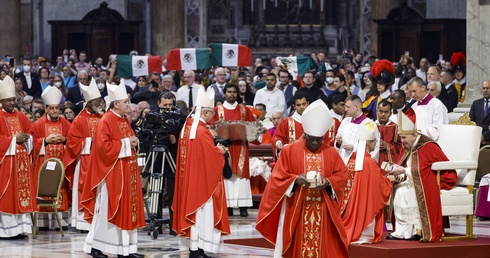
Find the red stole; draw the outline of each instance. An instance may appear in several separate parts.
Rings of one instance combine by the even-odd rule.
[[[126,118],[117,116],[114,112],[108,111],[101,119],[96,129],[92,146],[92,153],[90,156],[90,169],[87,175],[83,190],[81,203],[85,210],[85,214],[84,218],[91,223],[95,210],[95,201],[98,184],[105,180],[109,195],[108,210],[108,221],[123,230],[132,230],[146,226],[143,207],[143,199],[141,187],[140,173],[137,162],[137,157],[133,148],[131,151],[131,156],[123,158],[118,158],[122,145],[121,139],[136,135],[135,134]]]
[[[314,170],[319,172],[330,181],[337,198],[343,195],[346,182],[345,166],[342,160],[334,148],[324,144],[314,153],[310,152],[305,146],[303,139],[284,147],[264,192],[258,214],[256,229],[271,243],[276,244],[279,219],[284,200],[286,201],[284,217],[283,246],[282,253],[284,257],[348,257],[347,239],[339,211],[338,199],[332,199],[325,190],[311,189],[297,185],[291,197],[285,196],[287,189],[295,180],[298,175]]]
[[[382,173],[380,168],[377,164],[375,160],[370,157],[369,153],[365,153],[363,167],[363,171],[355,171],[355,164],[357,152],[354,152],[350,158],[347,165],[348,182],[343,197],[341,213],[349,242],[353,242],[358,241],[364,229],[375,220],[375,233],[373,243],[381,241],[384,220],[383,209],[388,201],[391,192],[392,184]]]
[[[200,121],[197,128],[196,134],[196,138],[191,140],[189,135],[193,119],[189,118],[183,130],[183,138],[179,139],[176,166],[174,198],[172,208],[174,212],[173,221],[173,228],[179,236],[190,237],[190,227],[195,224],[197,210],[203,206],[211,197],[213,201],[214,211],[214,228],[220,231],[222,235],[227,235],[231,232],[227,213],[226,200],[223,177],[224,156],[219,149],[215,147],[213,137],[207,128],[204,122]]]
[[[13,139],[17,133],[22,132],[26,133],[30,131],[32,126],[28,118],[23,114],[18,111],[14,111],[10,113],[0,110],[0,143],[1,141],[0,150],[0,211],[9,214],[19,214],[33,211],[35,206],[35,199],[36,193],[34,188],[35,180],[32,180],[33,176],[32,171],[32,156],[28,153],[24,144],[16,144],[16,153],[12,156],[6,156],[8,150]]]

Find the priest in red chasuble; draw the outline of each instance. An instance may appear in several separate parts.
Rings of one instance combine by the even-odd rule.
[[[394,186],[394,231],[386,237],[389,239],[394,239],[417,240],[428,242],[434,242],[439,241],[443,233],[442,210],[440,196],[440,189],[449,190],[453,187],[456,182],[457,176],[455,170],[442,171],[440,178],[440,188],[437,182],[436,172],[430,169],[434,162],[447,161],[448,159],[439,146],[430,138],[424,135],[417,133],[415,122],[408,117],[403,112],[398,113],[399,131],[404,151],[399,162],[390,173],[387,178],[397,183]]]
[[[110,108],[100,120],[94,133],[94,138],[91,150],[90,167],[90,173],[86,175],[81,203],[85,210],[85,218],[91,225],[90,230],[84,242],[83,250],[94,257],[103,257],[105,252],[130,257],[142,257],[137,251],[138,236],[137,229],[145,227],[144,207],[139,169],[135,150],[139,143],[128,121],[124,116],[125,112],[129,107],[129,102],[123,78],[119,85],[107,85],[108,95],[110,102]]]
[[[332,124],[332,119],[328,108],[321,100],[317,100],[305,109],[301,119],[304,130],[304,137],[283,148],[264,192],[258,214],[256,229],[270,242],[275,245],[274,257],[348,257],[348,241],[340,214],[340,203],[347,181],[346,167],[338,153],[334,148],[323,142],[323,137]]]
[[[177,155],[174,198],[172,208],[174,213],[173,220],[173,228],[177,236],[181,236],[182,243],[188,247],[190,251],[189,257],[208,257],[205,252],[219,253],[223,245],[222,236],[230,234],[230,228],[227,211],[225,190],[223,174],[225,146],[219,144],[215,146],[213,137],[205,125],[213,119],[214,111],[214,89],[206,91],[202,88],[198,91],[195,109],[194,118],[188,118],[179,138],[179,145]]]
[[[370,157],[369,152],[375,149],[376,139],[374,132],[375,122],[370,122],[363,125],[358,125],[357,135],[358,143],[357,151],[353,153],[348,162],[347,169],[348,180],[341,203],[341,211],[342,217],[349,242],[354,244],[375,243],[380,242],[382,236],[384,223],[384,208],[388,201],[392,187],[390,180],[383,175],[380,168],[374,159]]]
[[[32,232],[32,225],[30,212],[33,212],[36,204],[35,199],[36,194],[34,190],[34,183],[32,169],[32,155],[33,137],[28,134],[32,126],[28,118],[22,113],[16,110],[17,100],[14,81],[8,75],[0,83],[0,102],[2,106],[0,113],[0,205],[0,239],[12,238],[19,239],[27,239],[27,234]]]
[[[392,112],[392,104],[386,100],[382,100],[378,105],[377,112],[377,119],[375,122],[380,133],[380,139],[379,164],[382,164],[382,162],[395,163],[399,160],[399,156],[402,149],[401,141],[398,132],[398,125],[392,121],[390,119]]]
[[[71,123],[63,117],[60,116],[60,101],[63,95],[59,89],[49,85],[42,93],[42,98],[45,105],[46,114],[37,120],[33,125],[33,130],[31,133],[34,138],[34,162],[35,162],[33,174],[36,183],[39,176],[39,170],[46,159],[55,158],[62,160],[65,150],[66,137],[70,129]],[[69,196],[68,192],[69,184],[67,180],[64,180],[60,190],[61,196],[61,203],[58,209],[61,220],[61,225],[66,228],[69,224]],[[59,227],[56,218],[53,214],[38,214],[37,226],[43,228],[55,228]],[[41,208],[40,211],[51,211],[54,209],[48,208]]]
[[[66,149],[64,153],[64,164],[71,169],[66,169],[66,177],[69,181],[72,192],[72,201],[71,226],[79,230],[90,230],[90,224],[84,218],[83,207],[79,204],[86,176],[89,170],[91,151],[91,147],[94,136],[95,130],[103,113],[102,104],[103,106],[103,100],[93,77],[91,83],[87,86],[79,84],[86,103],[85,107],[77,116],[73,121],[66,142]]]
[[[248,142],[243,140],[234,140],[229,148],[230,160],[229,160],[233,174],[231,178],[224,181],[225,183],[227,206],[229,209],[229,215],[233,215],[233,208],[239,208],[241,217],[247,217],[248,215],[247,207],[253,206],[250,182],[249,155],[249,151]],[[244,121],[251,122],[256,121],[251,111],[245,105],[240,104],[236,101],[237,97],[238,87],[232,84],[227,84],[224,89],[225,99],[223,105],[216,106],[214,109],[215,114],[213,120],[215,122],[219,120],[234,121]],[[254,142],[255,144],[259,144],[261,140],[261,134],[259,140]]]

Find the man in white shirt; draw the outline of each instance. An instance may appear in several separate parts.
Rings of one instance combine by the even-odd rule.
[[[184,73],[184,79],[185,85],[180,87],[177,91],[176,96],[176,101],[182,100],[186,103],[188,108],[192,109],[197,98],[197,94],[200,87],[202,87],[201,85],[194,83],[195,77],[195,73],[191,70],[186,70]],[[192,91],[192,95],[188,94]]]
[[[416,101],[411,107],[415,110],[416,118],[416,126],[419,132],[431,138],[435,141],[437,141],[439,134],[438,130],[441,125],[448,123],[448,113],[447,109],[439,99],[433,97],[427,90],[422,79],[418,77],[413,77],[407,84],[410,94]]]
[[[421,78],[424,82],[427,82],[427,72],[429,67],[429,63],[427,59],[428,58],[422,57],[424,58],[421,58],[419,63],[420,67],[420,68],[416,70],[416,76]]]
[[[285,97],[283,92],[275,87],[276,83],[276,75],[272,73],[269,73],[266,78],[266,87],[263,88],[257,91],[254,100],[254,106],[259,103],[265,104],[269,113],[266,114],[266,118],[270,118],[273,113],[278,112],[283,113],[286,107]]]
[[[345,164],[349,161],[349,159],[353,152],[357,150],[358,139],[356,138],[358,126],[360,124],[364,125],[370,122],[374,124],[373,120],[364,115],[362,111],[362,102],[360,98],[356,95],[352,95],[347,97],[345,103],[345,107],[346,117],[342,121],[337,133],[335,140],[335,148],[337,149]],[[379,152],[379,143],[380,135],[377,127],[375,127],[374,130],[377,141],[375,148],[370,154],[372,158],[378,162]]]

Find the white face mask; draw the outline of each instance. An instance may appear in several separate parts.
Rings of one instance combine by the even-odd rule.
[[[327,77],[326,80],[327,84],[332,84],[334,82],[334,78],[330,77]]]
[[[60,88],[62,84],[61,82],[55,82],[54,85],[55,87]]]
[[[31,68],[29,65],[25,65],[21,68],[23,68],[23,72],[27,72],[25,73],[30,72]]]
[[[101,83],[97,84],[97,86],[99,90],[103,90],[105,88],[105,84],[104,83]]]

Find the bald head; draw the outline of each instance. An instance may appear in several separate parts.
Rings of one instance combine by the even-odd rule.
[[[277,128],[277,127],[281,122],[284,118],[283,113],[281,112],[274,112],[272,115],[271,120],[275,128]]]
[[[487,99],[489,99],[490,97],[490,80],[485,80],[482,85],[482,89],[483,97]]]

